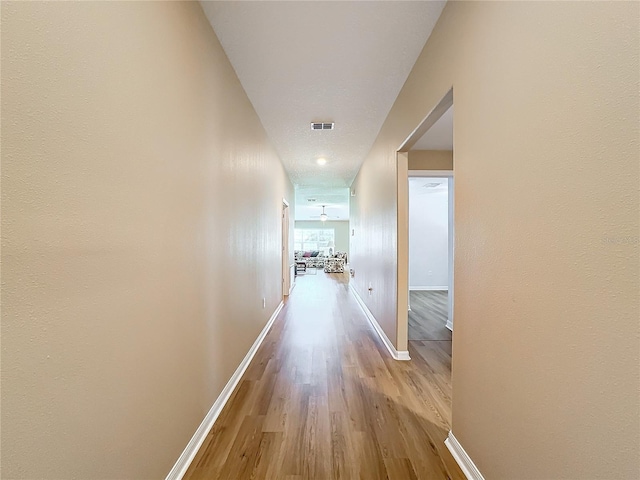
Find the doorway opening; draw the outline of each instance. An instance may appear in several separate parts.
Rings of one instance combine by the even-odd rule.
[[[409,176],[431,178],[447,178],[447,206],[448,214],[447,229],[448,233],[447,244],[447,321],[444,326],[453,332],[454,294],[454,231],[455,227],[454,210],[454,163],[453,140],[453,89],[450,89],[417,126],[397,150],[397,262],[397,349],[409,349],[409,258],[410,253],[409,242]],[[433,285],[441,287],[445,285]]]
[[[283,198],[282,205],[282,282],[282,297],[283,299],[289,295],[293,284],[292,273],[293,266],[290,261],[289,254],[290,235],[289,220],[289,203]]]
[[[346,187],[323,187],[297,186],[295,190],[295,222],[293,232],[293,240],[294,256],[297,275],[314,275],[321,272],[329,274],[338,273],[344,273],[348,268],[350,237],[349,209],[350,203],[350,189]]]
[[[453,171],[421,171],[409,170],[409,219],[408,223],[409,235],[409,287],[408,341],[452,341],[453,320],[452,311],[453,292]]]

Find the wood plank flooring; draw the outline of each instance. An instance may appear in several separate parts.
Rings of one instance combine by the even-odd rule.
[[[410,303],[408,336],[409,340],[441,340],[452,341],[451,331],[446,328],[446,324],[448,316],[448,291],[410,291]]]
[[[329,274],[319,271],[316,276],[299,276],[291,296],[185,475],[185,479],[229,480],[250,479],[318,480],[347,479],[446,479],[463,480],[464,476],[443,443],[450,428],[451,407],[450,342],[410,342],[411,362],[399,362],[391,358],[348,290],[348,274]]]

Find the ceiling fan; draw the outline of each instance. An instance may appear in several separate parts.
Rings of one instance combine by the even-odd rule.
[[[322,205],[322,213],[318,216],[319,215],[314,215],[310,218],[319,218],[320,220],[320,221],[324,222],[328,220],[328,216],[325,211],[325,209],[326,205]]]
[[[326,213],[325,212],[325,205],[323,205],[322,208],[322,214],[320,216],[320,220],[324,222],[325,221],[326,221],[328,217]]]

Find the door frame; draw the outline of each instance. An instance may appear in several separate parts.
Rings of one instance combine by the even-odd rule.
[[[453,326],[454,278],[454,229],[455,225],[454,220],[454,193],[455,183],[453,170],[408,170],[408,178],[432,177],[433,178],[448,178],[448,200],[447,204],[448,212],[448,314],[446,326],[450,331],[453,331]]]
[[[397,220],[397,227],[396,236],[397,240],[396,325],[397,350],[408,350],[408,307],[409,303],[408,252],[408,210],[409,206],[408,191],[408,155],[410,150],[418,141],[442,116],[453,104],[453,88],[451,87],[442,98],[429,112],[396,150]],[[450,281],[453,285],[453,269],[452,267]],[[451,316],[453,311],[453,301],[451,301]],[[453,298],[453,290],[449,297]],[[452,255],[450,262],[454,261]],[[450,202],[452,207],[454,202]]]
[[[290,232],[290,218],[289,203],[284,197],[282,200],[282,246],[281,250],[282,254],[281,264],[282,268],[282,275],[281,273],[282,281],[282,297],[283,299],[289,295],[291,290],[291,274],[290,276],[291,266],[289,260]]]

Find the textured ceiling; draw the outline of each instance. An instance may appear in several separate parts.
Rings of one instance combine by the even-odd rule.
[[[349,187],[436,22],[446,2],[418,1],[340,1],[334,2],[312,1],[251,1],[247,2],[203,1],[202,6],[295,186]],[[310,131],[310,124],[313,120],[335,122],[335,131]],[[321,167],[315,163],[318,157],[325,157],[328,163]]]
[[[452,106],[433,125],[416,143],[412,148],[412,150],[453,150],[453,123],[454,107]]]

